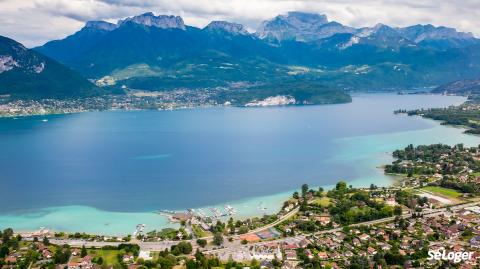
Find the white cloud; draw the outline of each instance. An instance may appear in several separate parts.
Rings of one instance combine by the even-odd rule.
[[[419,23],[450,26],[462,31],[472,32],[480,37],[480,20],[476,19],[480,16],[480,0],[464,0],[460,2],[455,0],[302,0],[180,0],[173,1],[169,0],[14,0],[0,0],[0,34],[13,38],[29,46],[40,45],[49,40],[62,38],[78,30],[89,20],[104,20],[115,21],[119,19],[149,11],[159,14],[172,14],[182,16],[187,24],[202,27],[212,20],[226,20],[245,24],[249,30],[254,30],[261,21],[292,10],[314,12],[326,14],[329,18],[354,27],[371,26],[379,22],[395,26],[405,26]]]

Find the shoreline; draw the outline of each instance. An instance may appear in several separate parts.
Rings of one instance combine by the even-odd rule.
[[[119,111],[123,112],[132,111],[169,111],[173,110],[196,109],[203,109],[223,107],[248,108],[258,108],[281,107],[291,107],[314,106],[337,105],[346,104],[351,103],[356,95],[371,94],[377,94],[398,95],[399,91],[374,91],[376,90],[368,91],[361,90],[359,91],[350,91],[351,100],[348,102],[336,102],[330,103],[308,104],[273,105],[263,106],[230,105],[226,104],[208,104],[186,105],[181,105],[176,107],[140,108],[120,108],[98,109],[89,109],[74,111],[57,111],[50,113],[37,113],[9,115],[0,113],[0,119],[7,118],[7,119],[19,117],[19,118],[28,117],[35,117],[59,115],[66,115],[83,113],[94,112],[104,112]],[[466,97],[460,94],[446,95],[440,93],[422,92],[405,93],[411,95],[429,95]],[[37,100],[25,100],[28,101],[32,101],[39,102]],[[67,100],[58,100],[63,102]],[[9,104],[14,102],[10,102]]]
[[[383,147],[385,143],[389,145],[386,150],[380,147],[375,153],[375,156],[380,153],[383,157],[377,158],[374,163],[370,158],[366,162],[362,162],[363,169],[370,170],[365,177],[361,177],[351,180],[351,178],[346,178],[348,184],[352,184],[356,187],[367,187],[372,183],[382,182],[387,183],[391,186],[395,181],[391,175],[385,175],[383,171],[379,172],[379,166],[387,164],[391,156],[390,147],[394,147],[399,146],[387,141],[397,141],[397,144],[403,145],[400,138],[407,137],[413,137],[412,134],[420,135],[421,139],[426,140],[422,137],[431,137],[431,133],[438,133],[439,129],[443,134],[446,128],[451,129],[457,129],[445,125],[441,125],[436,121],[432,120],[432,127],[425,129],[401,131],[401,132],[375,134],[344,138],[340,138],[333,142],[357,146],[359,141],[369,141],[369,143],[360,143],[361,144],[367,144],[371,147],[376,148],[378,143],[370,144],[370,143],[379,139],[382,141],[379,145]],[[249,212],[236,215],[235,218],[244,218],[261,216],[262,212],[256,211],[259,202],[268,201],[271,205],[266,207],[270,209],[269,214],[278,212],[286,198],[290,196],[293,191],[298,189],[295,188],[287,191],[263,196],[256,196],[238,200],[223,202],[219,204],[211,206],[205,206],[202,208],[216,207],[220,207],[226,204],[233,204],[235,208],[245,204],[249,204]],[[97,218],[101,215],[106,215],[106,218],[113,216],[113,219],[121,221],[126,218],[133,218],[133,221],[144,222],[139,216],[146,215],[148,220],[154,220],[147,226],[147,230],[157,230],[164,228],[166,218],[163,216],[163,222],[159,221],[162,217],[152,211],[146,212],[116,212],[104,211],[91,207],[87,213],[97,213],[90,215],[84,215],[88,217]],[[42,226],[50,227],[56,231],[70,231],[75,232],[82,231],[90,233],[89,229],[81,228],[75,228],[79,225],[70,227],[68,224],[58,223],[54,219],[49,223],[55,223],[58,227],[53,227],[50,225],[34,225],[38,221],[34,218],[23,215],[15,215],[10,223],[18,223],[31,222],[30,227],[34,227],[38,228]],[[347,148],[339,152],[333,157],[350,159],[353,161],[364,160],[363,154],[373,154],[366,148],[362,148],[358,155],[351,156],[347,154],[351,149],[349,145]],[[112,228],[113,232],[94,232],[91,234],[105,234],[110,235],[114,234],[123,235],[133,232],[137,223],[127,226],[117,226],[123,227],[121,232],[115,232],[116,229]],[[9,224],[4,215],[0,215],[0,225],[4,226]],[[110,230],[108,227],[102,227],[103,223],[100,220],[96,228]],[[60,219],[69,217],[66,215],[57,214],[56,216]],[[58,209],[62,209],[62,207],[51,207],[43,209]],[[32,230],[28,228],[24,229],[20,228],[17,230],[28,231]],[[447,137],[443,137],[444,140],[450,141]],[[325,184],[323,187],[328,188],[329,184]],[[340,180],[343,178],[334,178],[334,180]],[[257,212],[252,215],[252,210]],[[459,132],[448,132],[454,134]],[[5,222],[2,225],[2,218]],[[422,118],[422,120],[430,120],[428,119]],[[74,208],[80,206],[70,206]],[[378,163],[379,160],[383,163]],[[316,187],[316,184],[311,185]],[[383,184],[376,184],[380,186]],[[105,218],[104,216],[99,217]]]
[[[178,228],[178,224],[172,225],[166,222],[168,218],[160,215],[153,211],[141,212],[116,212],[100,210],[92,207],[78,206],[65,206],[63,207],[52,207],[40,209],[55,214],[57,210],[61,211],[66,208],[78,208],[89,209],[86,213],[88,219],[93,212],[94,218],[103,217],[109,218],[109,216],[125,218],[131,218],[140,220],[142,216],[149,215],[146,219],[155,218],[154,226],[147,226],[147,231],[154,230],[158,230],[174,226]],[[259,201],[269,200],[270,208],[269,214],[276,214],[281,209],[283,202],[289,198],[294,191],[299,190],[296,188],[288,191],[278,193],[270,195],[246,198],[234,201],[229,201],[215,205],[208,205],[201,208],[219,207],[226,204],[232,205],[236,208],[245,204],[249,204],[251,208],[257,205]],[[107,236],[124,236],[130,234],[134,231],[136,223],[132,223],[129,227],[130,232],[106,232],[88,231],[88,229],[75,228],[71,229],[57,229],[48,225],[38,225],[37,228],[44,227],[48,228],[56,232],[64,232],[68,233],[83,232],[89,234],[93,234]],[[387,174],[376,164],[373,169],[380,171],[383,175],[387,176],[389,180],[388,184],[375,184],[381,187],[394,187],[398,182],[398,175]],[[368,182],[361,178],[351,180],[346,179],[347,184],[351,184],[358,188],[368,188],[370,184],[379,181],[370,177]],[[240,214],[233,216],[235,220],[261,216],[260,211],[255,214]],[[31,233],[37,231],[34,229],[28,229],[14,228],[16,225],[10,225],[16,230],[26,233]],[[2,217],[8,216],[12,216],[21,218],[25,216],[28,221],[28,214],[12,215],[6,214],[0,216],[0,225]],[[334,185],[329,184],[321,186],[325,189],[332,189]],[[452,127],[436,124],[436,128],[450,128]],[[157,221],[163,220],[166,221],[162,224]],[[272,204],[278,209],[272,209]],[[311,185],[312,188],[321,187]],[[183,212],[186,210],[178,210]],[[107,226],[106,230],[110,230]],[[401,133],[397,135],[403,135]],[[66,218],[69,216],[63,216]]]

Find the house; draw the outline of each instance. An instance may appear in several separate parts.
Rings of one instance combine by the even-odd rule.
[[[324,225],[328,225],[331,221],[331,220],[330,216],[326,216],[323,215],[319,216],[315,216],[315,220],[319,222],[320,224],[326,226]]]
[[[10,255],[5,258],[5,262],[8,264],[15,264],[17,262],[17,258],[15,256],[11,255]]]
[[[151,260],[153,259],[151,255],[151,252],[149,251],[140,251],[139,254],[138,258],[141,259],[145,260],[143,261]]]
[[[319,252],[317,255],[319,259],[324,260],[328,259],[328,256],[326,252]]]
[[[69,261],[67,265],[68,269],[91,269],[95,267],[93,263],[92,262],[92,257],[88,255],[84,257],[79,261]]]
[[[300,248],[306,248],[311,242],[306,239],[302,239],[298,244]]]
[[[345,239],[346,235],[340,232],[339,232],[334,234],[336,236],[333,236],[332,240],[338,243],[344,242],[342,241]]]
[[[80,263],[80,268],[85,269],[90,269],[94,267],[92,261],[92,257],[88,255],[84,257],[83,257]]]
[[[48,249],[44,249],[42,252],[42,256],[46,259],[48,259],[52,258],[52,254],[51,253]]]
[[[256,259],[260,261],[270,261],[276,258],[278,259],[282,259],[282,253],[278,244],[265,244],[267,245],[254,246],[252,250],[252,258]]]
[[[285,250],[285,256],[286,260],[288,260],[292,261],[297,260],[297,254],[295,250]]]
[[[71,255],[76,256],[80,255],[80,250],[76,248],[72,250]]]
[[[134,258],[133,255],[128,254],[124,254],[126,255],[123,255],[122,260],[123,262],[128,263],[133,262]]]
[[[286,243],[283,247],[284,250],[293,250],[298,248],[300,247],[296,244]]]
[[[370,247],[369,248],[368,246],[367,251],[369,255],[375,255],[377,252],[374,248]]]
[[[476,248],[480,248],[480,235],[479,235],[472,237],[470,240],[470,246]]]
[[[389,206],[396,206],[397,204],[394,197],[389,197],[391,198],[387,198],[385,201],[385,204]]]
[[[395,224],[393,223],[388,223],[385,227],[388,229],[395,229]]]
[[[330,257],[333,259],[339,259],[343,258],[343,255],[338,252],[334,252],[330,254]]]
[[[81,267],[80,263],[78,262],[69,261],[67,265],[68,269],[80,269]]]
[[[356,246],[360,246],[361,244],[360,240],[358,238],[354,238],[352,241],[353,245]]]
[[[451,238],[458,237],[460,234],[460,232],[457,227],[453,226],[448,228],[444,232],[447,238]]]
[[[48,248],[41,242],[35,242],[34,245],[36,246],[37,250],[41,252],[46,249]]]
[[[386,235],[383,235],[383,239],[386,243],[387,242],[391,239],[390,238],[388,234],[384,234]]]
[[[455,252],[459,252],[464,251],[464,249],[461,245],[457,244],[453,246],[452,250]]]
[[[359,235],[358,237],[361,241],[365,241],[369,239],[371,237],[369,235],[364,233],[364,234]]]
[[[313,257],[314,257],[312,253],[308,248],[307,250],[306,248],[305,253],[309,259],[313,259]]]
[[[379,245],[377,246],[381,248],[379,249],[385,250],[389,250],[391,249],[391,245],[390,245],[386,243],[379,243],[376,245]]]

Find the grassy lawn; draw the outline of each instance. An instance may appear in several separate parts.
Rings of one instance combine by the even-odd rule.
[[[317,198],[311,203],[321,206],[326,207],[330,205],[331,201],[329,197],[323,197],[319,198]]]
[[[95,249],[91,249],[93,250],[88,250],[88,254],[92,256],[93,257],[102,257],[102,258],[107,265],[111,265],[118,264],[117,254],[120,252],[117,250],[109,250]]]
[[[348,212],[350,212],[354,214],[365,214],[369,211],[370,211],[371,208],[367,207],[368,206],[362,207],[361,208],[356,206],[351,208],[350,208]]]
[[[213,234],[211,232],[205,231],[200,227],[197,225],[192,225],[192,229],[196,237],[200,238],[210,236]]]
[[[421,189],[423,190],[438,194],[448,197],[453,198],[457,198],[461,196],[463,194],[455,190],[441,187],[433,186],[428,186]]]

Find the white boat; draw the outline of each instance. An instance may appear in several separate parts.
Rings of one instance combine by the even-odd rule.
[[[235,209],[234,207],[233,209],[233,207],[229,205],[225,205],[224,207],[226,211],[228,214],[229,215],[235,215],[237,213]]]

